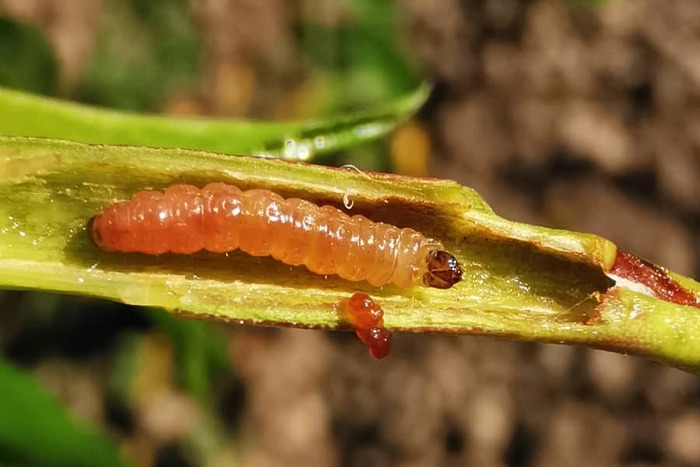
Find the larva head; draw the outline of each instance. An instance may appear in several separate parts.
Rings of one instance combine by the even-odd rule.
[[[423,284],[427,286],[442,289],[447,289],[461,281],[463,272],[456,258],[448,252],[443,250],[433,250],[428,253],[427,264],[427,271],[423,276]]]
[[[95,221],[97,216],[93,216],[88,220],[87,227],[87,232],[91,241],[97,246],[100,247],[102,244],[102,239],[99,230],[95,228]]]

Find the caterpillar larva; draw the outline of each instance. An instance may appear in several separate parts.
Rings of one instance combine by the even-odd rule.
[[[103,250],[159,255],[164,253],[191,254],[201,250],[220,253],[239,249],[253,256],[270,256],[289,265],[304,265],[312,272],[324,275],[336,274],[349,281],[366,281],[375,286],[390,284],[405,288],[418,284],[445,289],[461,281],[462,271],[455,257],[444,250],[440,243],[426,238],[415,230],[372,221],[361,215],[350,216],[331,206],[319,206],[301,199],[285,199],[271,191],[260,189],[242,191],[238,187],[221,183],[210,183],[201,190],[194,186],[182,184],[170,186],[165,192],[145,191],[137,193],[132,200],[115,203],[90,220],[88,230],[93,242]]]
[[[392,336],[390,332],[384,328],[383,317],[383,310],[368,294],[359,292],[352,295],[350,299],[345,299],[341,301],[341,311],[343,319],[353,326],[357,336],[364,344],[368,346],[369,352],[374,358],[380,359],[385,357],[390,353],[392,344]]]

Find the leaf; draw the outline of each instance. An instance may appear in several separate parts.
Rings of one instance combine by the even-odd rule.
[[[2,392],[0,399],[0,464],[5,465],[72,467],[91,466],[123,466],[130,465],[120,457],[117,447],[105,436],[83,423],[72,419],[60,403],[54,399],[30,377],[22,373],[0,358],[0,385]]]
[[[263,154],[297,160],[310,160],[317,156],[375,139],[387,133],[413,114],[425,102],[430,90],[429,85],[423,85],[410,94],[371,110],[342,115],[321,120],[304,122],[258,122],[176,118],[125,113],[64,102],[0,88],[0,134],[59,138],[88,143],[121,144],[170,148],[189,148],[229,153]]]
[[[237,157],[185,150],[83,145],[64,141],[4,137],[0,139],[0,286],[49,290],[97,296],[127,303],[183,311],[189,316],[234,322],[337,329],[345,327],[338,316],[337,303],[357,290],[366,291],[384,306],[386,327],[396,331],[483,334],[517,339],[585,345],[647,355],[677,366],[700,368],[700,323],[697,306],[686,306],[654,297],[660,289],[644,278],[649,266],[620,267],[616,246],[601,237],[515,223],[498,217],[474,191],[451,181],[374,174],[250,157]],[[114,201],[128,199],[136,192],[147,188],[160,189],[179,181],[201,186],[213,181],[274,190],[286,197],[298,197],[342,207],[344,196],[354,203],[351,214],[363,214],[374,220],[411,227],[442,242],[458,259],[465,270],[464,280],[449,290],[380,288],[312,274],[302,267],[289,267],[270,258],[255,258],[239,252],[219,255],[204,252],[189,256],[165,255],[155,257],[102,252],[92,245],[85,231],[87,220]],[[657,267],[657,278],[665,275],[697,302],[698,282],[668,274]]]
[[[192,21],[187,0],[161,0],[157,2],[130,1],[126,2],[104,2],[96,49],[92,54],[79,87],[75,92],[81,101],[116,108],[132,110],[151,110],[175,93],[193,88],[197,78],[200,60],[199,54],[200,42],[195,25]]]
[[[36,28],[16,22],[6,18],[0,18],[0,86],[11,86],[34,92],[49,94],[55,92],[58,82],[58,75],[57,64],[50,45],[42,33]]]

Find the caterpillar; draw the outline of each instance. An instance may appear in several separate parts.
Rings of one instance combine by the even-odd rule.
[[[332,206],[319,206],[305,200],[293,198],[285,199],[272,191],[260,189],[242,190],[235,186],[222,183],[211,183],[200,189],[192,185],[180,184],[170,186],[164,191],[140,191],[131,200],[114,203],[88,221],[88,232],[94,244],[105,251],[134,252],[155,255],[166,253],[191,254],[201,250],[222,253],[238,249],[253,256],[270,256],[292,266],[305,265],[310,271],[322,275],[336,275],[348,281],[365,281],[374,286],[392,284],[403,289],[418,284],[445,290],[461,280],[462,270],[456,258],[445,250],[439,242],[427,238],[415,230],[372,221],[361,215],[350,216]]]
[[[390,332],[384,328],[383,317],[383,310],[370,296],[365,293],[357,292],[349,298],[341,301],[341,315],[343,319],[352,325],[358,338],[368,347],[370,355],[377,359],[381,359],[385,357],[390,353],[392,344],[392,336]]]

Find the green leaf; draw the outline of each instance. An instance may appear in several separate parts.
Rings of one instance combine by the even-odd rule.
[[[19,371],[0,358],[0,385],[2,392],[0,399],[0,464],[5,465],[29,466],[80,467],[105,466],[103,467],[131,465],[120,457],[117,447],[106,437],[84,423],[73,419],[58,401],[54,400],[35,380]]]
[[[333,77],[333,89],[336,95],[334,103],[344,109],[365,107],[370,103],[406,93],[415,88],[420,81],[418,69],[410,63],[408,54],[404,53],[397,38],[401,36],[396,18],[397,8],[390,2],[378,2],[371,0],[359,0],[345,4],[347,20],[332,26],[310,22],[302,23],[302,47],[310,62],[311,69]]]
[[[174,92],[191,89],[196,81],[198,70],[200,41],[191,18],[187,0],[161,0],[157,2],[131,1],[105,2],[96,50],[92,55],[82,82],[76,92],[79,100],[114,108],[143,111],[153,109],[164,102]]]
[[[476,192],[451,181],[399,177],[250,157],[238,157],[185,150],[83,145],[64,141],[0,137],[0,286],[60,291],[102,297],[127,303],[182,311],[199,318],[247,323],[326,328],[344,328],[337,311],[337,302],[358,290],[366,291],[383,305],[387,328],[400,331],[466,333],[592,346],[646,355],[680,366],[700,368],[700,317],[697,307],[680,305],[651,296],[629,276],[612,288],[617,255],[616,246],[601,237],[510,222],[495,215]],[[293,268],[269,258],[254,258],[242,253],[151,256],[102,252],[92,245],[85,231],[87,220],[114,201],[127,199],[144,188],[160,189],[180,181],[200,186],[213,181],[274,190],[286,197],[300,197],[316,202],[342,206],[344,197],[354,203],[350,214],[363,214],[374,220],[411,227],[442,242],[464,266],[464,280],[447,291],[420,287],[402,290],[391,287],[380,288],[312,274],[302,267]],[[670,276],[691,292],[697,298],[700,285],[693,280]]]
[[[0,86],[8,86],[44,94],[51,94],[56,91],[58,80],[57,66],[52,49],[43,34],[36,28],[18,23],[6,18],[0,18]],[[0,109],[4,108],[0,103]]]
[[[335,151],[383,136],[413,114],[426,100],[430,90],[427,84],[408,95],[370,110],[347,114],[316,121],[300,122],[256,122],[177,118],[132,114],[78,105],[0,88],[0,134],[60,138],[89,143],[122,144],[171,148],[189,148],[229,153],[262,154],[298,160],[311,160],[317,155]]]

